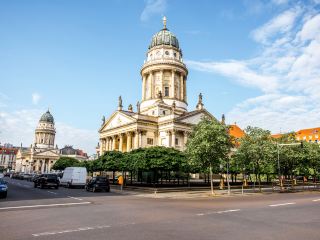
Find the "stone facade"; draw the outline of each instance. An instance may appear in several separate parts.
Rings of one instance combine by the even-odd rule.
[[[205,110],[202,101],[202,95],[200,94],[197,106],[194,111],[188,112],[187,107],[187,82],[188,70],[182,59],[182,51],[179,47],[178,39],[166,28],[166,19],[164,19],[164,28],[152,37],[152,41],[147,52],[145,61],[141,69],[142,85],[142,101],[137,103],[136,113],[130,104],[127,111],[123,109],[122,98],[119,96],[118,109],[107,120],[103,116],[101,128],[99,130],[100,139],[97,151],[100,155],[107,151],[118,151],[127,152],[133,149],[155,146],[159,146],[172,147],[180,150],[184,150],[190,132],[193,126],[199,122],[203,116],[214,118],[209,112]]]
[[[48,109],[48,111],[42,115],[40,119],[37,127],[35,131],[34,144],[31,144],[30,148],[24,148],[21,146],[17,153],[16,160],[16,164],[15,171],[28,173],[35,172],[41,173],[50,172],[52,167],[57,159],[58,160],[60,156],[58,146],[54,147],[55,135],[56,132],[55,129],[53,116],[51,114]]]

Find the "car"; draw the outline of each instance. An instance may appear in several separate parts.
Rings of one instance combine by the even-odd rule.
[[[69,188],[74,187],[85,187],[86,183],[87,175],[87,171],[85,167],[68,167],[64,170],[62,178],[60,180],[60,184]]]
[[[0,180],[0,197],[4,198],[8,197],[7,196],[8,189],[7,182],[2,179],[1,177]]]
[[[34,179],[34,188],[40,187],[41,189],[47,187],[54,187],[56,189],[60,188],[59,187],[59,182],[58,178],[56,174],[41,174],[40,176]]]
[[[101,177],[97,176],[99,177],[94,177],[90,180],[87,183],[85,187],[86,190],[89,191],[95,192],[97,191],[101,191],[103,190],[107,192],[110,192],[110,186],[109,179],[105,177]]]
[[[25,180],[30,181],[30,180],[32,177],[32,175],[30,174],[23,174],[21,177],[22,180]]]

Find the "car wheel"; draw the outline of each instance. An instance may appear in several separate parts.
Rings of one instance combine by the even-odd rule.
[[[110,188],[108,188],[107,187],[106,192],[110,192]]]
[[[43,189],[44,187],[44,185],[42,184],[40,184],[40,189]]]
[[[55,186],[55,189],[58,189],[59,187],[60,186]]]

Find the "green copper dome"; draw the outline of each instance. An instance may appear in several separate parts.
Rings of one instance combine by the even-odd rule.
[[[54,123],[54,119],[49,110],[41,116],[40,121],[52,123]]]
[[[166,45],[174,47],[178,49],[179,49],[179,43],[177,37],[173,34],[166,28],[165,28],[161,30],[153,36],[149,49],[150,49],[156,46],[162,45]]]

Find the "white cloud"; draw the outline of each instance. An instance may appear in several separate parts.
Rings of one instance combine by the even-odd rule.
[[[165,10],[166,10],[167,2],[166,0],[145,0],[146,5],[145,6],[140,16],[140,20],[143,21],[148,21],[151,16],[159,14],[164,14]]]
[[[319,126],[320,110],[320,18],[320,13],[310,6],[304,6],[300,5],[285,10],[254,31],[252,35],[260,46],[262,50],[258,55],[251,59],[239,60],[232,60],[216,62],[187,61],[189,67],[201,71],[217,73],[234,80],[244,86],[250,86],[258,88],[262,91],[262,95],[255,98],[248,99],[240,103],[226,114],[228,122],[237,122],[240,126],[245,127],[251,125],[267,128],[274,132],[296,130],[303,128],[314,127]]]
[[[33,143],[34,139],[34,132],[38,122],[43,113],[44,112],[38,109],[27,109],[16,111],[8,112],[0,109],[0,142],[3,143],[8,142],[20,147],[20,143],[23,143],[23,146],[29,146]],[[88,153],[91,154],[95,153],[95,147],[97,143],[98,135],[97,130],[92,130],[76,128],[64,123],[58,121],[55,126],[57,131],[55,143],[61,148],[65,145],[72,145],[76,148],[82,149]]]
[[[40,99],[41,99],[41,96],[37,93],[33,93],[32,96],[32,102],[35,106],[36,105],[38,104]]]
[[[238,61],[216,62],[204,62],[190,61],[186,61],[186,64],[192,68],[202,71],[211,72],[215,72],[229,77],[235,80],[244,85],[256,87],[266,92],[273,91],[277,86],[277,79],[270,75],[266,75],[258,74],[254,71],[248,68],[248,64],[244,61]]]
[[[293,27],[296,19],[301,13],[301,9],[298,7],[294,8],[292,8],[284,12],[272,19],[261,27],[253,31],[252,34],[253,38],[258,42],[265,44],[269,43],[270,39],[275,35],[288,33]]]

